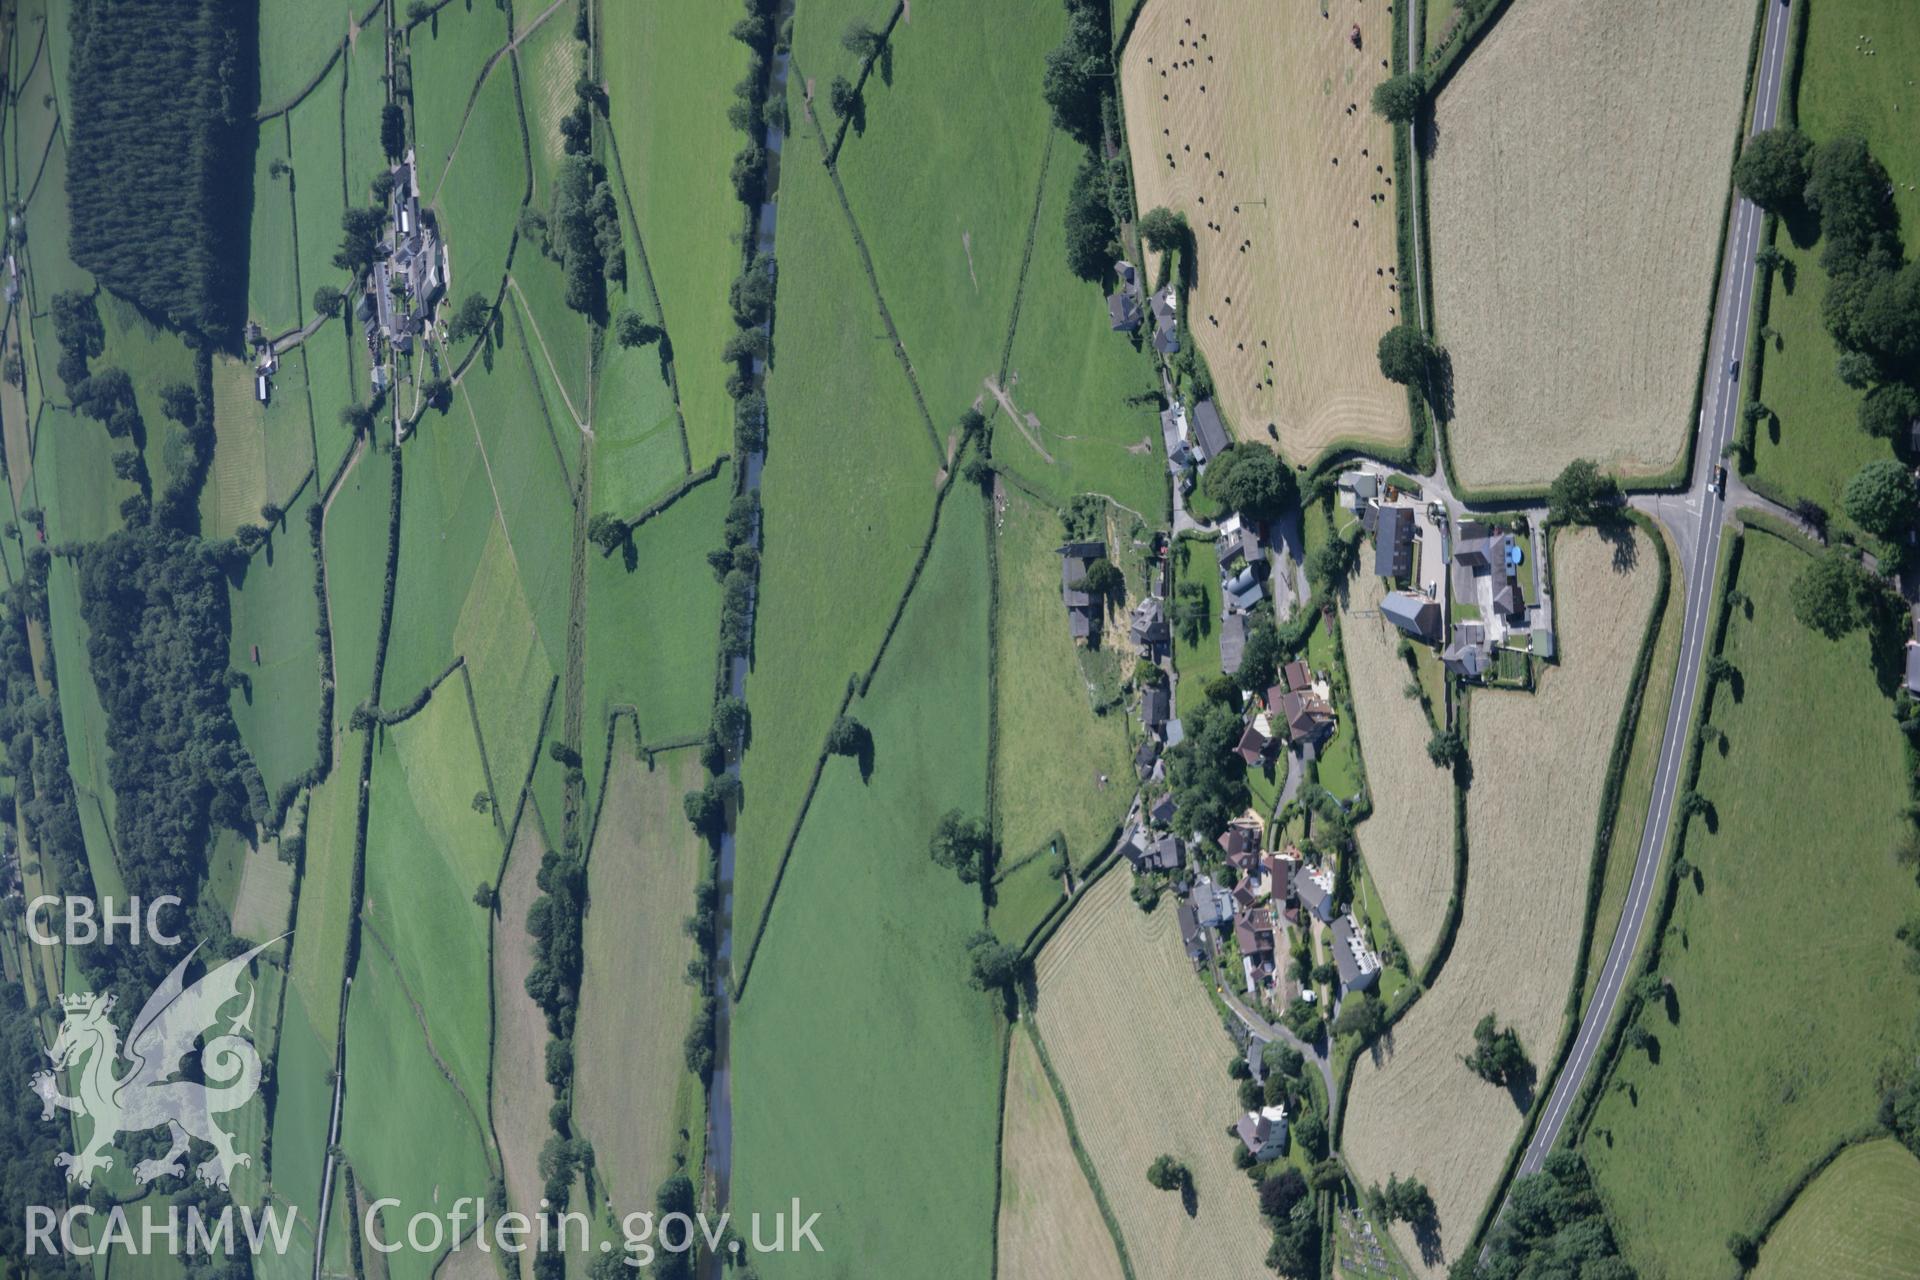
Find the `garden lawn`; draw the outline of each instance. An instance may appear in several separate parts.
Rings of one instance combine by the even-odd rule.
[[[603,557],[597,548],[588,548],[587,657],[582,748],[589,788],[599,788],[607,719],[616,706],[635,707],[642,742],[651,745],[703,734],[709,721],[715,686],[721,589],[703,556],[722,542],[722,524],[731,496],[731,469],[723,467],[716,477],[689,491],[669,508],[633,531],[634,565],[630,570],[621,551]]]
[[[1875,687],[1863,636],[1832,643],[1794,621],[1788,592],[1808,557],[1784,541],[1750,530],[1736,582],[1754,612],[1735,611],[1723,652],[1739,673],[1738,699],[1725,686],[1712,697],[1710,722],[1727,735],[1728,755],[1706,750],[1697,789],[1714,807],[1714,821],[1689,823],[1685,853],[1701,880],[1682,884],[1657,969],[1673,988],[1678,1021],[1652,1009],[1641,1018],[1658,1043],[1658,1056],[1628,1051],[1614,1075],[1628,1087],[1603,1094],[1584,1139],[1586,1155],[1615,1220],[1639,1224],[1621,1242],[1641,1273],[1705,1274],[1727,1269],[1723,1242],[1732,1231],[1756,1233],[1770,1205],[1842,1136],[1872,1122],[1885,1068],[1910,1056],[1920,985],[1903,965],[1895,930],[1920,904],[1912,877],[1887,855],[1903,833],[1906,784],[1902,741],[1889,702]],[[1805,889],[1810,880],[1843,887],[1840,915],[1825,925],[1809,922]]]
[[[755,714],[754,742],[742,763],[744,802],[737,828],[736,928],[747,938],[772,890],[773,877],[848,677],[864,673],[880,642],[929,527],[936,491],[936,467],[909,389],[891,350],[871,338],[879,323],[841,212],[822,167],[795,162],[783,174],[781,233],[782,356],[769,378],[770,448],[764,479],[765,536],[754,654],[747,699]]]
[[[964,942],[980,925],[979,893],[923,854],[938,815],[952,807],[977,814],[985,804],[987,576],[978,496],[958,489],[929,563],[870,693],[853,709],[874,735],[874,767],[869,781],[847,757],[830,759],[733,1025],[735,1212],[772,1211],[801,1189],[836,1243],[831,1253],[790,1255],[782,1270],[794,1277],[840,1275],[851,1256],[870,1274],[918,1274],[933,1257],[945,1275],[982,1275],[990,1271],[1001,1053],[995,998],[968,987]],[[936,1142],[901,1141],[912,1133],[939,1135]]]
[[[1793,264],[1791,271],[1773,272],[1767,323],[1780,335],[1764,356],[1759,387],[1747,392],[1767,405],[1779,421],[1759,423],[1755,438],[1755,475],[1788,501],[1808,497],[1828,509],[1834,529],[1853,529],[1841,507],[1845,483],[1867,462],[1894,456],[1890,442],[1865,435],[1856,421],[1862,394],[1841,383],[1834,366],[1839,353],[1820,316],[1829,281],[1819,265],[1821,241],[1799,246],[1783,222],[1775,242]],[[1920,98],[1910,76],[1920,61],[1920,33],[1909,7],[1898,0],[1858,0],[1843,7],[1817,4],[1809,9],[1797,104],[1800,128],[1818,145],[1850,131],[1861,134],[1893,179],[1893,195],[1909,254],[1920,248],[1920,195],[1908,187],[1920,174],[1920,139],[1912,123]]]
[[[1004,513],[996,518],[1000,576],[997,651],[998,720],[996,820],[1004,857],[1011,862],[1047,844],[1056,832],[1063,833],[1075,864],[1084,865],[1107,843],[1127,810],[1135,786],[1126,718],[1118,708],[1097,716],[1059,598],[1060,560],[1054,549],[1066,539],[1056,513],[1009,489]]]
[[[1100,492],[1155,526],[1165,522],[1168,494],[1157,401],[1129,405],[1129,396],[1159,391],[1148,357],[1125,335],[1111,332],[1100,286],[1079,280],[1065,266],[1064,211],[1082,150],[1068,138],[1054,134],[1005,388],[1021,419],[995,418],[996,461],[1061,505],[1080,492]]]
[[[865,135],[849,134],[837,161],[849,203],[865,238],[880,289],[914,367],[924,402],[943,441],[952,432],[959,413],[984,395],[983,381],[998,374],[1023,264],[1049,128],[1046,104],[1036,94],[1045,56],[1062,32],[1062,10],[1019,0],[981,0],[970,5],[929,5],[895,27],[890,43],[891,76],[873,75],[865,84]],[[953,108],[964,102],[992,102],[995,126],[983,129],[975,113]],[[794,164],[806,164],[805,137],[796,140]]]
[[[243,739],[260,770],[270,797],[286,782],[310,769],[315,760],[315,735],[321,707],[321,673],[316,635],[315,570],[312,546],[302,519],[272,534],[268,547],[250,557],[239,589],[231,593],[230,667],[247,678],[245,685],[234,690],[229,700]]]
[[[457,1198],[484,1196],[491,1175],[483,1137],[474,1109],[443,1076],[417,1016],[392,965],[377,946],[363,947],[348,1017],[348,1101],[344,1108],[342,1143],[353,1168],[358,1192],[366,1205],[383,1196],[401,1201],[382,1212],[381,1236],[403,1240],[407,1219],[417,1212],[444,1212]],[[385,1258],[390,1280],[429,1280],[438,1257],[404,1248]],[[484,995],[484,966],[471,972]]]
[[[1175,597],[1169,604],[1170,611],[1177,602],[1180,588],[1189,583],[1198,584],[1206,592],[1205,628],[1192,644],[1178,625],[1174,626],[1174,664],[1181,681],[1186,684],[1189,698],[1203,689],[1208,681],[1221,674],[1219,639],[1222,605],[1214,544],[1211,540],[1178,539],[1173,544],[1175,575]]]
[[[696,752],[684,750],[656,756],[651,765],[638,755],[631,731],[625,727],[616,735],[615,760],[588,865],[590,908],[584,928],[584,970],[576,1043],[574,1121],[595,1148],[597,1179],[617,1203],[644,1203],[688,1148],[678,1131],[700,1132],[700,1081],[687,1070],[680,1042],[701,994],[684,980],[695,947],[680,925],[692,909],[695,888],[707,863],[707,847],[685,820],[680,797],[705,781]]]

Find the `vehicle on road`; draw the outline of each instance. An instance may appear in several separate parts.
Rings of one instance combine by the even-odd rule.
[[[1716,468],[1711,487],[1714,494],[1717,498],[1724,500],[1726,495],[1726,488],[1728,473],[1725,463],[1716,466]]]

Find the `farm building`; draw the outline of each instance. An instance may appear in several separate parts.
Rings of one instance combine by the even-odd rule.
[[[1077,642],[1087,640],[1093,632],[1099,607],[1085,588],[1084,581],[1090,564],[1106,557],[1106,548],[1103,542],[1067,543],[1056,549],[1062,560],[1062,599],[1068,614],[1070,633]]]
[[[1380,967],[1378,956],[1367,946],[1365,935],[1350,911],[1332,923],[1334,958],[1342,991],[1370,990],[1377,984]]]
[[[1478,521],[1461,521],[1453,545],[1454,593],[1457,598],[1476,601],[1485,594],[1492,614],[1501,618],[1510,618],[1525,611],[1524,597],[1518,582],[1518,570],[1522,555],[1519,543],[1506,530],[1493,530]]]
[[[1222,673],[1230,676],[1237,674],[1242,664],[1247,634],[1246,614],[1240,613],[1230,613],[1222,619],[1219,641]]]
[[[1440,607],[1437,602],[1409,591],[1393,591],[1383,598],[1380,608],[1381,614],[1404,632],[1429,643],[1437,641],[1441,618]]]
[[[1284,1106],[1275,1105],[1248,1112],[1236,1123],[1236,1131],[1248,1151],[1258,1163],[1276,1160],[1286,1152],[1287,1116]]]
[[[1412,570],[1412,552],[1415,536],[1415,514],[1409,507],[1380,507],[1375,526],[1376,539],[1374,569],[1377,576],[1391,580],[1400,580],[1410,577]]]
[[[1236,574],[1223,583],[1223,596],[1228,607],[1240,612],[1248,612],[1255,608],[1265,597],[1260,579],[1254,565],[1248,563]]]
[[[1227,449],[1231,441],[1213,400],[1200,400],[1193,406],[1192,425],[1196,450],[1203,461],[1212,459]]]
[[[1263,558],[1263,547],[1258,533],[1252,528],[1244,525],[1236,514],[1221,524],[1222,534],[1216,542],[1216,555],[1219,571],[1224,575],[1237,571],[1235,567],[1257,563]]]

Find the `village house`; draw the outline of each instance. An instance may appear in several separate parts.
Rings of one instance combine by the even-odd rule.
[[[1247,722],[1235,751],[1250,769],[1261,769],[1267,764],[1273,740],[1270,730],[1268,718],[1264,713],[1259,713]]]
[[[1345,992],[1371,990],[1376,986],[1381,965],[1378,957],[1367,945],[1365,935],[1353,914],[1349,912],[1333,921],[1332,928],[1334,958],[1341,990]]]
[[[1485,626],[1477,622],[1455,623],[1450,643],[1439,653],[1442,664],[1449,672],[1468,680],[1479,681],[1492,666],[1492,647]]]
[[[1264,560],[1265,553],[1261,536],[1255,528],[1242,521],[1237,513],[1220,523],[1220,534],[1215,545],[1218,569],[1224,580],[1236,573],[1240,566],[1258,564]]]
[[[1375,522],[1375,548],[1374,571],[1377,576],[1394,581],[1409,579],[1412,573],[1412,557],[1416,531],[1415,511],[1406,507],[1380,507]]]
[[[1189,892],[1188,901],[1194,910],[1199,924],[1205,929],[1218,929],[1224,927],[1232,918],[1232,902],[1230,892],[1207,876],[1200,876]]]
[[[1171,835],[1154,836],[1143,827],[1135,826],[1128,831],[1120,849],[1139,873],[1178,871],[1183,859],[1183,849],[1179,840]]]
[[[1177,297],[1169,284],[1152,294],[1149,303],[1154,322],[1152,344],[1155,351],[1161,355],[1168,356],[1179,353],[1180,348],[1177,319]]]
[[[1148,732],[1156,738],[1162,738],[1171,711],[1168,690],[1163,685],[1151,685],[1144,691],[1141,701],[1141,713],[1142,721]]]
[[[1170,829],[1175,816],[1176,806],[1171,794],[1163,794],[1152,802],[1148,810],[1148,820],[1156,829]]]
[[[1266,1163],[1281,1158],[1286,1153],[1288,1122],[1284,1105],[1273,1105],[1245,1113],[1236,1125],[1236,1131],[1249,1153],[1256,1162]]]
[[[1161,744],[1153,735],[1146,735],[1135,752],[1134,763],[1137,774],[1144,780],[1155,779],[1163,771],[1160,760]]]
[[[1114,271],[1118,284],[1117,290],[1106,299],[1111,331],[1116,332],[1133,332],[1139,328],[1143,316],[1142,290],[1136,269],[1129,261],[1121,260],[1114,263]]]
[[[1067,611],[1071,636],[1077,641],[1087,642],[1095,632],[1100,606],[1085,588],[1084,582],[1090,564],[1107,557],[1104,542],[1091,541],[1065,544],[1055,550],[1061,558],[1062,601]]]
[[[1176,909],[1176,918],[1181,935],[1183,948],[1196,971],[1203,965],[1208,954],[1203,933],[1195,910],[1189,902],[1180,902]]]
[[[1245,990],[1249,994],[1255,994],[1261,986],[1271,980],[1275,972],[1274,926],[1271,910],[1264,907],[1240,907],[1234,918],[1235,941],[1241,956]]]
[[[1523,555],[1520,545],[1507,530],[1493,529],[1479,521],[1460,521],[1454,541],[1452,555],[1454,575],[1453,591],[1456,598],[1484,604],[1491,616],[1507,619],[1523,614],[1526,607],[1518,579],[1518,568]]]
[[[1437,642],[1441,624],[1441,609],[1436,601],[1411,591],[1392,591],[1383,598],[1380,608],[1380,613],[1405,633],[1429,644]]]
[[[1292,749],[1310,752],[1316,750],[1332,732],[1337,723],[1335,713],[1304,662],[1296,660],[1285,664],[1282,669],[1283,683],[1270,687],[1264,695],[1270,718],[1276,717],[1284,727],[1288,744]]]
[[[1129,634],[1131,641],[1151,659],[1156,658],[1171,640],[1171,634],[1163,603],[1158,597],[1150,595],[1135,608],[1131,616]]]
[[[1293,876],[1294,890],[1303,907],[1323,923],[1331,923],[1335,917],[1334,887],[1330,871],[1323,867],[1302,867]]]
[[[1302,865],[1302,860],[1298,850],[1290,846],[1281,853],[1263,855],[1262,862],[1266,875],[1270,899],[1277,913],[1284,912],[1291,913],[1287,905],[1295,898],[1295,879]]]

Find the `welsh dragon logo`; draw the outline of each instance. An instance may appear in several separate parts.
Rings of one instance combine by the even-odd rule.
[[[70,1183],[90,1187],[96,1171],[114,1168],[110,1150],[117,1135],[167,1127],[173,1145],[162,1158],[136,1164],[135,1180],[143,1185],[160,1176],[187,1176],[183,1160],[191,1137],[212,1145],[215,1155],[198,1166],[197,1175],[204,1183],[225,1188],[237,1167],[251,1165],[251,1156],[235,1149],[232,1136],[217,1125],[215,1115],[241,1108],[257,1094],[261,1076],[261,1057],[243,1033],[249,1031],[255,996],[249,982],[245,1008],[200,1048],[202,1083],[175,1078],[203,1035],[214,1031],[224,1007],[239,998],[242,974],[271,941],[219,966],[188,987],[183,975],[198,946],[177,964],[136,1015],[123,1050],[111,1013],[115,997],[78,992],[62,996],[64,1018],[49,1054],[55,1070],[36,1073],[30,1086],[43,1102],[42,1119],[51,1119],[60,1108],[92,1123],[81,1151],[55,1157]],[[78,1080],[76,1096],[61,1094],[55,1072],[65,1071]],[[117,1075],[116,1068],[123,1060],[129,1068]]]

